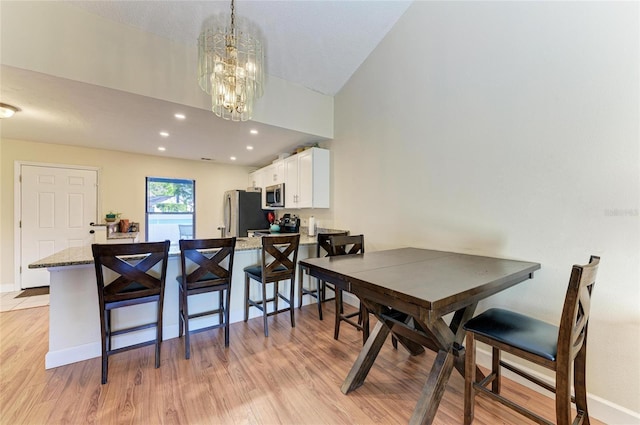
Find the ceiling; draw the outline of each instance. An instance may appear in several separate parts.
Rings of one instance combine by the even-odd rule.
[[[205,158],[216,162],[258,166],[265,165],[281,152],[320,141],[317,136],[250,121],[243,123],[225,121],[214,116],[210,111],[3,65],[0,101],[20,107],[23,111],[0,123],[0,131],[3,138],[83,146],[198,160]],[[248,1],[238,0],[235,5],[236,16],[258,27],[265,47],[266,73],[332,97],[336,94],[406,10],[411,1],[298,1]],[[207,17],[228,14],[230,3],[226,1],[145,1],[71,1],[67,3],[93,14],[196,48],[196,40]],[[184,120],[166,119],[178,112],[187,116]],[[159,137],[159,131],[167,131],[171,135],[166,138]],[[167,150],[161,153],[156,149],[163,144]],[[250,135],[249,129],[259,130],[257,135]]]

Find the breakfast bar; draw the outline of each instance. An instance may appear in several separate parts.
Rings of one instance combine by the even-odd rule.
[[[96,287],[96,279],[91,246],[68,248],[29,265],[30,268],[46,268],[50,273],[49,348],[45,358],[45,365],[47,369],[101,356],[99,311]],[[244,277],[243,268],[260,262],[261,237],[237,238],[232,280],[230,314],[230,323],[243,320],[243,299]],[[169,255],[165,292],[163,319],[163,340],[178,337],[178,286],[176,278],[180,273],[180,251],[172,250]],[[138,305],[114,312],[113,317],[115,326],[127,326],[144,323],[145,317],[153,316],[155,312],[153,305]],[[153,338],[153,329],[147,329],[133,334],[113,336],[114,347],[123,346]],[[298,259],[304,259],[315,255],[316,236],[301,235]],[[190,309],[194,312],[206,310],[213,294],[201,294],[190,297]],[[211,326],[214,317],[192,319],[191,329],[196,329]],[[259,312],[253,310],[251,317],[257,316]]]

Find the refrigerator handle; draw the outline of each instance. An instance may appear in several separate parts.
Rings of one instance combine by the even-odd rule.
[[[227,195],[226,197],[225,195],[224,216],[224,224],[222,227],[218,227],[218,230],[221,230],[221,234],[223,238],[226,236],[226,231],[230,231],[231,209],[231,197]]]

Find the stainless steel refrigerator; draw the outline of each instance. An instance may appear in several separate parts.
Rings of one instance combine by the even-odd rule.
[[[261,208],[261,192],[249,192],[242,190],[231,190],[224,193],[224,226],[226,230],[225,236],[230,237],[244,237],[248,236],[247,230],[253,230],[268,229],[270,224],[267,217],[268,211]]]

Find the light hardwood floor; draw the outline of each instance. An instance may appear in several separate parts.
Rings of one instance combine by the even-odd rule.
[[[225,350],[223,330],[215,330],[192,335],[191,360],[185,360],[182,339],[166,340],[162,346],[162,363],[159,369],[154,368],[153,346],[118,354],[110,357],[109,380],[106,385],[100,385],[100,362],[98,358],[48,370],[44,370],[44,358],[48,345],[48,306],[0,313],[0,424],[79,424],[83,423],[180,424],[407,424],[433,359],[430,352],[411,358],[404,349],[393,350],[390,341],[383,348],[364,385],[348,395],[340,393],[340,387],[361,347],[361,335],[349,325],[342,325],[340,341],[333,340],[333,306],[326,302],[326,319],[320,322],[312,305],[296,311],[296,326],[292,330],[287,313],[269,318],[270,337],[264,338],[261,318],[231,325],[230,347]],[[435,424],[462,424],[463,378],[454,371],[436,418]],[[476,410],[476,425],[531,423],[500,406],[479,398]],[[514,393],[516,400],[553,418],[553,400],[505,379],[504,390]],[[592,419],[592,424],[602,424]]]

